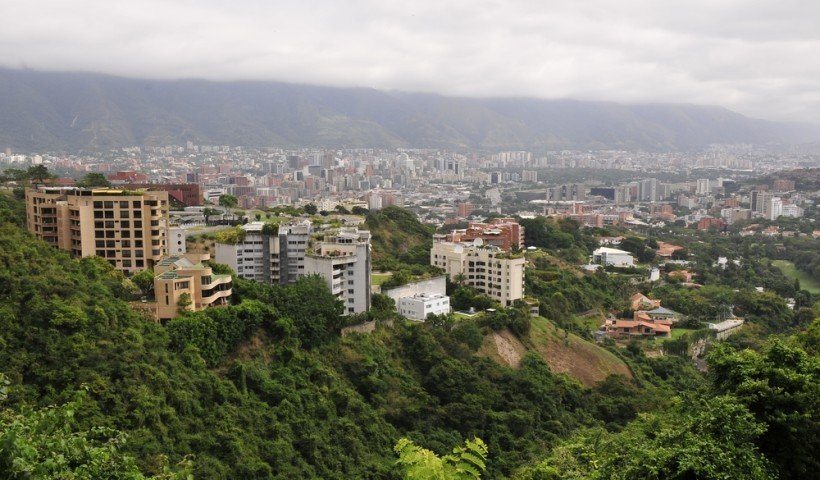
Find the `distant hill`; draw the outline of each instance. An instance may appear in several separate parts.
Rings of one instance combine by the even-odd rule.
[[[409,147],[493,149],[594,149],[609,148],[659,150],[699,148],[712,143],[790,143],[820,140],[818,130],[804,125],[777,123],[749,118],[721,107],[685,105],[629,105],[607,102],[513,98],[476,99],[414,93],[388,92],[362,88],[336,88],[269,82],[214,82],[198,80],[165,81],[133,79],[86,73],[51,73],[26,70],[0,69],[0,148],[11,147],[16,150],[90,150],[132,145],[161,145],[186,143],[242,145],[246,146]]]

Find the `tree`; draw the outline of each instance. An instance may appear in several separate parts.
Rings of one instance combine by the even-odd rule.
[[[759,423],[747,409],[730,395],[710,398],[690,399],[665,412],[657,414],[644,414],[619,433],[612,434],[600,429],[582,431],[572,439],[558,446],[547,460],[538,465],[524,469],[512,478],[519,480],[530,480],[568,478],[628,480],[672,479],[676,480],[699,479],[722,479],[737,478],[767,480],[775,478],[769,463],[753,443],[765,430],[765,425]]]
[[[147,269],[139,272],[135,274],[131,277],[131,281],[138,287],[144,296],[148,296],[153,288],[154,284],[154,273],[151,269]]]
[[[208,207],[207,207],[203,209],[202,213],[205,219],[205,223],[207,224],[209,220],[210,217],[213,216],[218,215],[219,213],[216,209]]]
[[[345,215],[350,214],[350,211],[342,205],[340,204],[335,207],[335,210],[337,213]]]
[[[190,466],[186,460],[175,472],[164,464],[164,473],[155,477],[148,477],[141,473],[134,458],[121,452],[127,436],[113,429],[103,427],[79,428],[75,413],[86,408],[84,390],[74,394],[74,400],[65,404],[39,409],[25,407],[18,412],[6,409],[0,412],[0,477],[4,479],[66,479],[89,480],[104,478],[112,479],[117,478],[137,480],[149,479],[180,480],[188,478]],[[0,373],[0,403],[5,402],[8,382]]]
[[[402,437],[395,446],[394,451],[400,456],[396,463],[403,471],[405,480],[478,480],[486,469],[486,464],[488,449],[485,443],[480,439],[467,440],[463,446],[454,447],[452,454],[439,457],[433,452],[415,445],[411,440]]]
[[[774,340],[760,353],[750,350],[737,350],[723,343],[717,343],[708,356],[709,374],[715,393],[719,395],[732,395],[745,405],[766,428],[757,442],[762,452],[779,467],[781,478],[807,478],[820,470],[820,458],[816,455],[820,448],[820,361],[798,347],[789,345],[779,340]]]
[[[111,183],[103,174],[96,172],[89,172],[81,179],[77,182],[77,186],[86,188],[101,187],[111,187]]]
[[[55,176],[49,172],[46,166],[42,165],[37,165],[28,168],[26,172],[27,178],[31,180],[35,183],[43,183],[44,180],[53,178]]]
[[[368,215],[369,211],[368,209],[360,206],[355,206],[351,209],[351,213],[355,215],[359,215],[364,216]]]
[[[306,213],[310,215],[314,215],[317,213],[318,209],[316,205],[312,203],[307,203],[303,208]]]
[[[236,207],[238,204],[238,200],[235,196],[227,194],[222,194],[218,200],[218,204],[223,207],[226,215],[230,209]]]
[[[180,296],[177,302],[178,310],[180,314],[182,314],[188,311],[188,307],[192,305],[192,300],[190,294],[184,291]]]

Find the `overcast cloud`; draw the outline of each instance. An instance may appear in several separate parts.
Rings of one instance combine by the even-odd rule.
[[[759,118],[820,122],[820,0],[689,0],[685,1],[589,0],[548,1],[504,0],[335,0],[268,1],[258,0],[143,0],[137,1],[99,0],[77,1],[0,0],[0,66],[55,70],[87,70],[134,77],[276,80],[338,86],[358,86],[472,96],[526,96],[644,102],[716,104]]]

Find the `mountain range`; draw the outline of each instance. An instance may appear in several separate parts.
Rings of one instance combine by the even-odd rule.
[[[47,72],[0,68],[0,149],[9,147],[17,151],[96,150],[135,145],[143,146],[194,143],[265,147],[269,146],[364,147],[402,147],[498,150],[611,149],[692,150],[714,143],[790,144],[820,140],[820,130],[815,126],[753,119],[721,107],[680,104],[622,104],[610,102],[524,98],[470,98],[358,88],[338,88],[264,81],[146,80],[78,72]]]

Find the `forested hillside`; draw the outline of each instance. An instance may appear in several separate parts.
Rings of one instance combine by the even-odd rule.
[[[132,145],[207,144],[257,147],[280,146],[316,146],[360,148],[397,147],[560,150],[565,149],[619,149],[660,150],[701,148],[713,143],[751,143],[816,141],[820,136],[816,126],[771,122],[749,118],[721,107],[678,104],[630,105],[607,102],[526,98],[469,98],[357,88],[338,88],[270,82],[214,82],[199,80],[168,81],[124,78],[88,73],[0,69],[0,149],[100,150]]]
[[[477,355],[485,335],[506,330],[527,341],[536,341],[528,312],[517,307],[475,320],[380,323],[374,334],[340,336],[341,308],[321,281],[310,277],[288,287],[272,287],[236,279],[234,305],[185,315],[162,325],[136,312],[128,303],[137,296],[133,285],[98,258],[75,260],[31,237],[23,230],[18,201],[0,194],[0,468],[7,478],[100,478],[101,471],[113,478],[172,478],[192,473],[195,478],[405,478],[405,464],[397,465],[393,448],[402,437],[442,455],[476,436],[488,446],[486,478],[774,478],[804,478],[817,471],[818,323],[805,334],[773,343],[759,353],[724,348],[712,354],[710,375],[701,376],[687,360],[679,357],[647,358],[638,350],[614,350],[610,353],[628,365],[635,378],[615,374],[587,387],[571,377],[555,373],[537,352],[525,353],[516,369]],[[615,301],[616,291],[604,278],[565,276],[545,263],[536,278],[540,297],[550,300],[552,287],[568,294],[549,303],[548,314],[556,318],[591,303]],[[394,316],[380,300],[370,318],[390,319]]]
[[[391,206],[368,213],[366,217],[366,227],[372,234],[373,257],[374,267],[392,270],[403,264],[420,265],[429,265],[429,252],[432,245],[432,236],[434,232],[434,228],[421,223],[412,212],[395,206]]]

